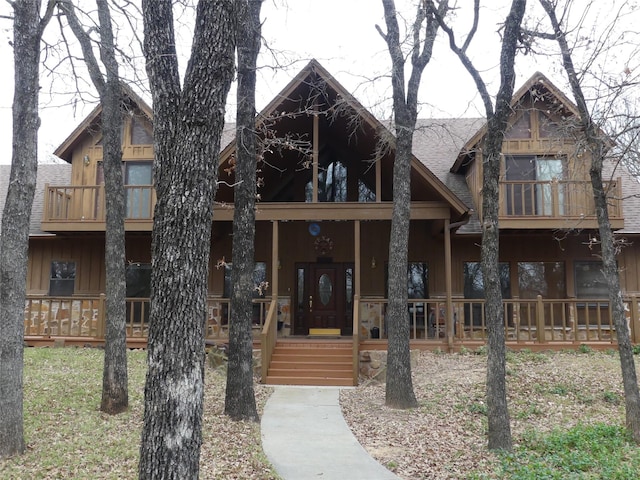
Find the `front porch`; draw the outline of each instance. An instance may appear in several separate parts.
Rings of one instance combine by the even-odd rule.
[[[577,348],[583,343],[597,349],[617,348],[616,336],[608,301],[603,299],[548,299],[540,297],[534,299],[504,299],[505,334],[508,348],[542,350]],[[25,306],[24,329],[25,344],[31,346],[59,345],[96,346],[104,344],[105,296],[83,297],[59,297],[28,295]],[[484,345],[486,337],[486,318],[484,312],[484,299],[411,299],[408,304],[411,349],[451,351],[472,350]],[[354,300],[352,335],[341,335],[339,344],[351,352],[351,380],[354,385],[358,383],[360,351],[387,349],[386,309],[387,299],[362,297],[355,295]],[[253,324],[254,346],[262,352],[262,378],[266,380],[276,345],[279,340],[299,345],[318,341],[305,335],[292,335],[289,303],[270,298],[255,299]],[[130,348],[146,348],[149,317],[149,298],[128,298],[127,303],[127,343]],[[208,344],[223,344],[227,342],[230,307],[230,299],[209,297],[205,333]],[[624,297],[628,327],[634,344],[640,343],[640,307],[637,296]]]

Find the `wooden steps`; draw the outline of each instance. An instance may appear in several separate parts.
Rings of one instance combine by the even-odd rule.
[[[291,341],[279,340],[276,344],[269,367],[266,379],[264,383],[272,385],[299,385],[322,386],[353,386],[352,345],[351,340],[295,340]]]

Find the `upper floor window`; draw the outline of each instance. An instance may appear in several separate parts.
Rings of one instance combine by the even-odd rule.
[[[147,130],[142,122],[134,117],[133,116],[131,124],[131,145],[153,145],[153,138],[151,133]]]
[[[73,295],[75,282],[76,270],[76,264],[72,261],[52,261],[50,274],[49,295],[52,296],[69,296]]]
[[[324,166],[320,166],[318,176],[318,202],[345,202],[349,201],[368,202],[374,202],[376,198],[375,192],[371,189],[363,177],[357,178],[357,183],[352,182],[350,177],[357,175],[357,169],[349,166],[339,160],[334,160]],[[310,179],[305,186],[305,202],[312,202],[313,196],[313,179]]]
[[[505,180],[504,184],[507,210],[507,215],[541,215],[550,216],[555,213],[564,214],[565,193],[565,183],[556,183],[555,188],[552,182],[563,180],[566,176],[566,158],[525,155],[520,156],[505,156],[504,172]]]
[[[509,140],[514,139],[527,139],[531,138],[531,115],[529,111],[525,110],[519,118],[509,127],[505,133],[505,139]]]
[[[147,161],[145,162],[125,162],[125,178],[124,178],[126,197],[126,218],[152,218],[151,204],[152,166],[152,162]]]

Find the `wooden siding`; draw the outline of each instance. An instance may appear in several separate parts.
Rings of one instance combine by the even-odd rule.
[[[589,171],[591,160],[589,152],[583,152],[571,138],[562,136],[550,137],[548,133],[542,133],[540,108],[545,106],[539,104],[533,105],[530,99],[526,99],[520,106],[520,114],[515,115],[509,120],[507,133],[502,148],[503,158],[510,155],[519,156],[557,157],[566,159],[566,171],[563,178],[553,181],[507,180],[504,160],[501,166],[500,191],[500,207],[499,212],[501,229],[558,229],[597,228]],[[482,149],[480,144],[475,159],[467,168],[466,181],[481,219],[482,217]],[[624,227],[622,207],[622,189],[621,178],[607,183],[610,189],[610,200],[609,213],[613,229],[619,229]],[[546,195],[544,205],[539,202],[537,197],[544,190]],[[513,203],[527,204],[529,208],[513,209]],[[551,119],[562,126],[562,119],[552,115]],[[526,119],[527,125],[521,124]]]

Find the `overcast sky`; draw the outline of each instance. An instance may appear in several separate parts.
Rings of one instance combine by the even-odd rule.
[[[378,23],[386,32],[381,2],[372,0],[265,0],[262,11],[264,37],[269,49],[279,52],[277,56],[281,63],[293,62],[288,69],[273,69],[274,59],[263,46],[262,65],[258,80],[258,108],[265,106],[311,58],[315,58],[366,107],[378,117],[389,117],[390,79],[386,75],[390,64],[385,44],[375,28]],[[481,106],[474,85],[441,38],[435,48],[433,59],[426,69],[421,87],[421,117],[482,116]],[[41,100],[45,104],[41,110],[42,126],[40,130],[40,161],[46,160],[46,155],[54,151],[93,108],[95,104],[74,103],[73,109],[58,98],[43,94]],[[478,41],[470,52],[472,58],[487,80],[492,81],[497,77],[499,53],[498,24],[503,21],[505,0],[498,2],[492,0],[489,7],[484,7]],[[0,56],[5,71],[0,92],[0,163],[11,163],[11,106],[13,91],[13,67],[12,50],[9,44],[12,35],[10,20],[0,20],[3,38],[0,47]],[[517,64],[518,84],[522,83],[538,69],[555,81],[564,82],[556,66],[539,64],[526,57],[520,57]],[[66,89],[69,85],[51,85],[47,76],[42,76],[43,92]],[[235,116],[232,96],[227,112],[228,119]],[[0,6],[0,16],[10,10],[5,1]],[[409,19],[414,13],[412,8],[403,11]],[[459,13],[459,21],[465,20]],[[491,92],[497,87],[493,83]]]

